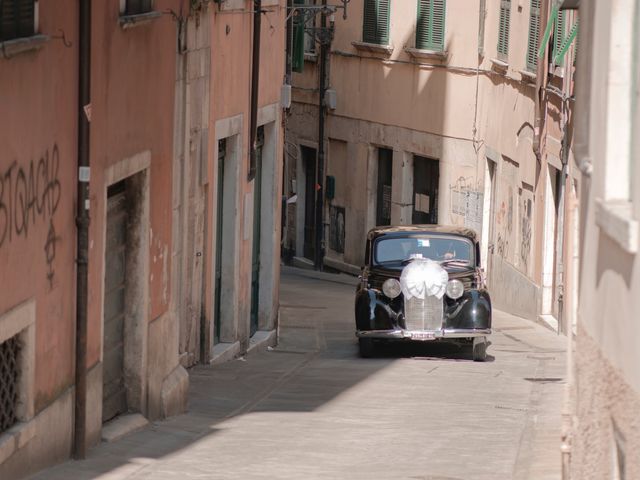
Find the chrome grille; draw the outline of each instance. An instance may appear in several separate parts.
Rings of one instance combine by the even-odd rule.
[[[439,299],[434,296],[429,296],[422,300],[414,297],[405,302],[405,321],[407,330],[438,330],[442,328],[443,314],[443,299]]]

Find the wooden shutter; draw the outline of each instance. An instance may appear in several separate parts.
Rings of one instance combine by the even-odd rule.
[[[530,9],[530,17],[528,37],[528,43],[526,63],[527,70],[535,73],[537,66],[540,29],[540,8],[541,0],[531,0]]]
[[[363,42],[372,43],[382,45],[388,45],[389,41],[389,24],[390,0],[365,0],[364,4],[363,27]]]
[[[446,0],[418,0],[418,13],[416,29],[416,48],[440,51],[444,50],[445,21],[446,7]]]
[[[558,15],[555,27],[554,37],[553,42],[553,49],[551,59],[555,59],[565,39],[566,17],[566,11],[560,11]],[[561,67],[564,63],[564,59],[560,58],[556,64]]]
[[[509,41],[510,20],[511,6],[510,0],[501,0],[500,9],[499,30],[497,51],[498,55],[498,59],[505,61],[508,59]]]
[[[34,0],[0,0],[0,41],[10,40],[16,38],[34,36]]]

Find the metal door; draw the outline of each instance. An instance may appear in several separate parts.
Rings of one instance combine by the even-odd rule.
[[[391,220],[392,183],[392,168],[393,150],[384,148],[378,148],[378,164],[377,187],[376,224],[377,225],[391,225]]]
[[[109,187],[107,205],[107,227],[105,253],[105,281],[103,355],[103,405],[102,418],[103,422],[107,421],[116,416],[127,411],[126,394],[124,382],[124,330],[126,302],[127,223],[128,219],[126,200],[126,185],[124,181]]]
[[[261,209],[262,175],[263,170],[262,161],[262,150],[264,142],[264,127],[259,127],[257,131],[256,146],[256,174],[254,180],[254,201],[253,224],[252,268],[251,297],[251,308],[250,337],[258,330],[259,322],[259,298],[260,256],[261,226]]]
[[[315,241],[316,207],[316,153],[315,149],[301,146],[302,159],[303,167],[305,171],[305,197],[304,244],[304,258],[315,260]]]
[[[226,138],[218,141],[218,158],[217,181],[216,235],[215,270],[214,301],[214,343],[220,343],[221,318],[221,293],[222,271],[222,243],[223,221],[224,177],[224,167],[226,151]]]
[[[439,166],[438,160],[428,158],[419,156],[414,156],[414,188],[413,203],[412,224],[438,224],[438,218]]]

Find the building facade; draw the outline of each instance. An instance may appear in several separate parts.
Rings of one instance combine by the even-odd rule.
[[[562,291],[572,288],[567,276],[575,251],[569,247],[575,214],[564,199],[577,195],[575,168],[568,164],[574,44],[570,40],[575,20],[573,12],[555,15],[550,1],[448,0],[393,2],[386,0],[353,0],[348,5],[346,21],[339,11],[335,16],[328,66],[325,149],[326,153],[324,210],[324,266],[357,273],[363,261],[365,233],[375,225],[416,223],[462,225],[475,229],[482,238],[482,255],[495,305],[528,318],[541,317],[556,329],[563,308]],[[303,72],[293,73],[293,102],[287,121],[285,192],[289,200],[283,245],[299,264],[313,257],[315,246],[311,240],[318,223],[312,217],[318,144],[318,48],[311,39],[306,42]],[[550,20],[553,26],[547,39],[544,32]],[[540,45],[544,55],[538,60]]]
[[[231,358],[259,345],[275,341],[279,270],[279,247],[282,137],[280,97],[284,67],[284,7],[279,0],[263,0],[258,14],[262,19],[259,77],[252,68],[255,10],[253,0],[227,0],[219,3],[178,0],[110,0],[106,2],[48,2],[19,0],[17,10],[0,4],[0,108],[5,114],[0,122],[0,376],[0,478],[17,478],[78,453],[78,443],[91,447],[117,422],[123,425],[174,415],[187,409],[188,366]],[[78,333],[79,288],[76,214],[79,184],[88,182],[90,194],[85,206],[89,213],[86,336]],[[80,105],[82,48],[89,43],[80,33],[90,27],[90,102]],[[90,169],[79,168],[83,124],[87,126]],[[250,176],[252,110],[256,117],[255,173]],[[86,366],[79,360],[76,337],[86,345]],[[80,5],[92,5],[89,22],[83,26]],[[258,77],[256,102],[250,101],[254,75]],[[80,371],[86,376],[86,388],[77,379]],[[86,425],[78,432],[78,418]]]
[[[637,194],[640,190],[640,49],[640,2],[616,0],[607,5],[593,0],[581,0],[579,4],[581,21],[580,49],[585,49],[578,66],[579,79],[588,79],[578,84],[576,92],[576,161],[582,172],[581,207],[582,211],[580,243],[582,252],[580,271],[580,290],[575,352],[573,392],[574,404],[571,449],[571,479],[630,479],[640,477],[640,460],[636,453],[640,445],[640,377],[638,370],[640,337],[634,325],[639,303],[638,223],[640,206]]]

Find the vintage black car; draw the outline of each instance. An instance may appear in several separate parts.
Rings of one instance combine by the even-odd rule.
[[[480,266],[480,250],[477,236],[473,230],[463,228],[429,225],[376,227],[368,233],[365,254],[365,264],[357,290],[355,305],[356,329],[361,357],[374,356],[376,343],[387,341],[416,341],[451,342],[470,349],[474,361],[486,361],[487,336],[491,334],[492,309],[490,297],[485,285],[484,273]]]

